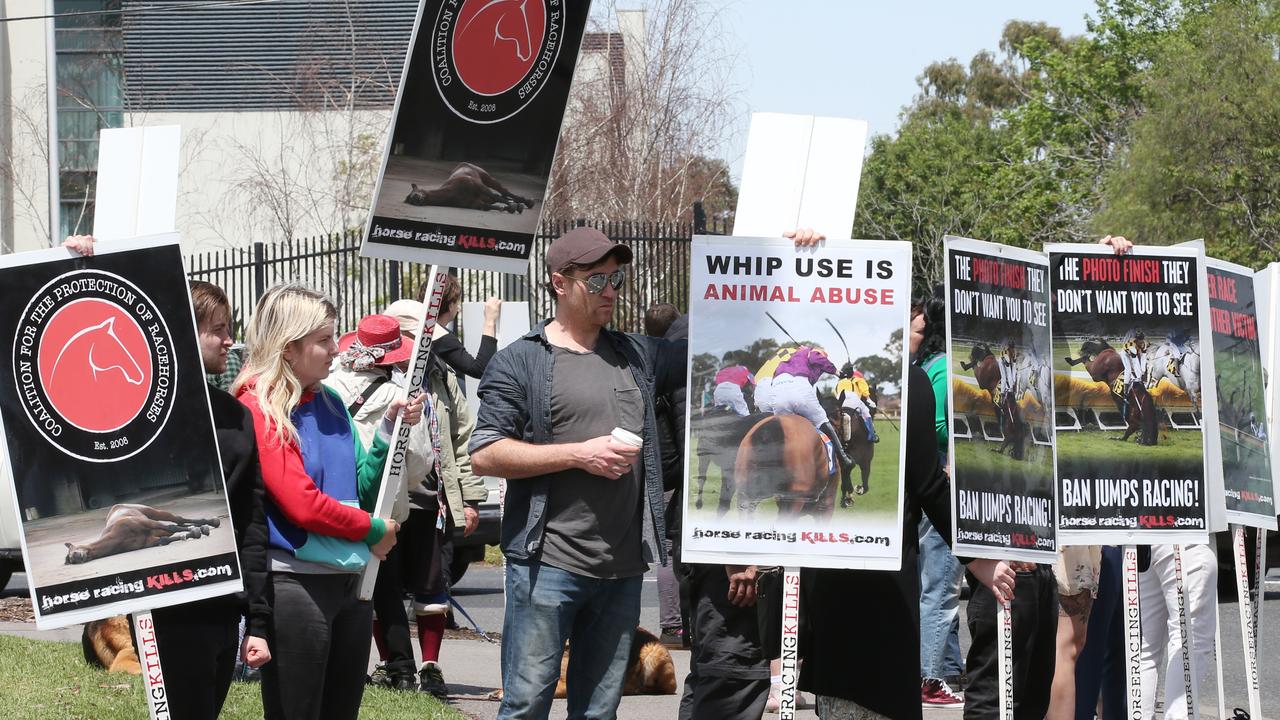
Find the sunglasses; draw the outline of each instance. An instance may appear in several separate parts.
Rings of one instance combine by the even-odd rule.
[[[561,275],[567,279],[581,282],[585,285],[588,292],[592,294],[598,294],[602,293],[607,285],[611,286],[614,290],[619,290],[624,281],[625,275],[623,270],[619,269],[611,273],[596,273],[589,275],[585,278],[580,278],[564,274]]]

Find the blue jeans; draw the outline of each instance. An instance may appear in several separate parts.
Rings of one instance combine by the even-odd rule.
[[[506,596],[501,659],[503,698],[497,719],[547,718],[560,672],[564,641],[569,640],[571,649],[567,675],[568,719],[610,720],[615,717],[621,694],[633,635],[639,619],[643,575],[602,581],[539,563],[507,561],[506,570]]]
[[[919,526],[919,544],[918,569],[920,580],[920,642],[921,674],[922,678],[943,678],[962,674],[964,666],[960,649],[958,629],[959,582],[963,576],[963,567],[952,553],[946,542],[935,529],[927,516],[923,516]]]

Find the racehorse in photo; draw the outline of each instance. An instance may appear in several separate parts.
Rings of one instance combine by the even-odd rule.
[[[488,211],[504,211],[510,213],[521,213],[527,208],[532,208],[536,201],[516,195],[507,189],[483,169],[470,163],[463,162],[458,164],[447,179],[436,189],[428,190],[411,183],[411,191],[405,198],[405,203],[417,206],[439,206]]]
[[[1166,341],[1154,349],[1149,359],[1150,377],[1147,383],[1148,387],[1155,388],[1162,379],[1166,379],[1187,394],[1191,401],[1193,412],[1200,414],[1202,401],[1200,370],[1201,366],[1199,350],[1189,344],[1185,352],[1178,351],[1171,343]]]
[[[752,519],[760,502],[776,498],[779,516],[798,517],[807,513],[817,519],[827,519],[833,514],[839,461],[828,460],[828,451],[813,423],[798,415],[783,414],[766,418],[755,423],[746,434],[738,449],[734,473],[738,510],[743,519]]]
[[[1015,459],[1023,459],[1027,430],[1026,424],[1023,420],[1018,400],[1021,395],[1022,383],[1020,379],[1014,392],[1008,393],[1009,397],[1000,397],[999,387],[1001,380],[998,360],[986,343],[977,343],[971,348],[969,361],[961,363],[962,369],[972,371],[979,388],[986,391],[990,396],[1000,422],[1003,440],[996,451],[1002,453],[1008,450],[1009,456]]]
[[[220,525],[219,518],[201,519],[184,518],[169,512],[138,504],[116,504],[109,510],[105,526],[99,537],[87,544],[75,545],[69,542],[65,544],[68,550],[64,564],[82,564],[105,556],[165,545],[179,540],[194,539],[209,535],[212,529]]]
[[[852,467],[841,467],[840,499],[840,508],[846,508],[854,505],[854,494],[863,495],[869,491],[869,478],[876,445],[870,441],[868,432],[864,422],[850,409],[842,406],[834,396],[823,396],[822,401],[823,407],[836,430],[842,437],[832,440],[842,443],[845,450],[861,474],[861,482],[855,488],[852,483]]]
[[[693,417],[694,431],[697,438],[696,455],[698,462],[694,495],[696,509],[703,509],[703,495],[708,472],[713,462],[720,470],[720,491],[717,509],[719,517],[725,515],[730,508],[734,492],[734,474],[736,458],[740,444],[746,433],[761,416],[743,417],[720,406],[707,411],[702,417]]]
[[[1126,423],[1126,430],[1119,440],[1125,441],[1138,432],[1138,443],[1146,445],[1155,445],[1157,441],[1158,423],[1154,403],[1142,382],[1131,383],[1124,396],[1114,390],[1124,371],[1124,366],[1118,351],[1101,338],[1092,338],[1082,343],[1079,358],[1064,357],[1069,366],[1083,364],[1093,381],[1105,383],[1108,388],[1112,388],[1111,397]]]

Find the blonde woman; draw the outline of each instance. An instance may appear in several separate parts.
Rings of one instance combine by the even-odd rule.
[[[371,554],[382,559],[395,543],[397,526],[394,520],[371,517],[395,418],[403,413],[405,424],[414,425],[421,419],[422,399],[391,402],[368,449],[361,443],[344,403],[321,383],[338,351],[335,340],[336,306],[322,294],[296,283],[274,287],[261,298],[246,333],[247,360],[231,391],[252,412],[267,501],[269,577],[267,593],[274,611],[268,639],[275,659],[263,668],[263,706],[266,719],[356,718],[362,697],[372,620],[370,604],[357,601],[359,575]]]

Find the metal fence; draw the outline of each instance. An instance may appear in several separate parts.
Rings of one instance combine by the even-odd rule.
[[[339,307],[338,331],[353,329],[361,316],[379,312],[396,299],[415,296],[429,269],[425,264],[360,257],[361,233],[348,232],[329,236],[270,244],[256,242],[250,247],[209,251],[189,256],[189,277],[215,283],[226,291],[233,305],[237,329],[243,328],[259,298],[270,287],[285,282],[302,282],[331,296]],[[645,309],[655,302],[669,302],[687,311],[692,225],[639,222],[590,222],[579,220],[544,223],[535,239],[529,270],[523,276],[461,268],[451,270],[460,280],[464,301],[481,301],[491,297],[530,303],[530,325],[553,314],[553,299],[546,288],[545,251],[551,241],[574,226],[585,225],[598,228],[609,237],[632,248],[634,258],[615,311],[613,328],[640,333]],[[707,234],[723,234],[724,226],[715,224],[697,230]]]

